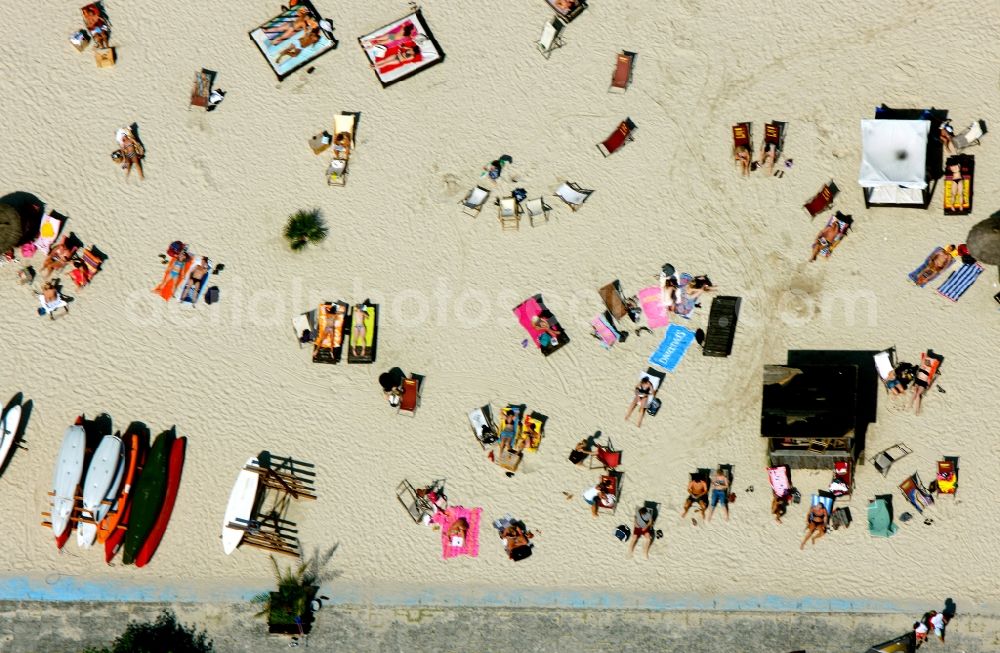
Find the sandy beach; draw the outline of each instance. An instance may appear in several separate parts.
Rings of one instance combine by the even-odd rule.
[[[268,554],[245,547],[226,557],[218,540],[227,497],[244,460],[264,449],[316,463],[318,499],[292,508],[304,550],[338,545],[327,595],[386,604],[395,596],[504,596],[504,603],[596,607],[605,593],[627,608],[669,600],[773,596],[831,601],[907,601],[937,608],[947,595],[963,610],[997,613],[996,469],[997,270],[992,265],[956,304],[906,277],[936,246],[963,242],[970,227],[1000,207],[996,134],[968,152],[976,156],[975,206],[971,216],[942,216],[940,186],[928,210],[865,207],[859,186],[860,122],[879,106],[947,109],[959,128],[978,118],[1000,126],[995,4],[980,0],[962,6],[961,37],[942,39],[942,6],[898,1],[833,6],[597,0],[565,29],[565,44],[546,61],[534,44],[551,11],[545,2],[460,3],[429,0],[422,9],[446,60],[383,89],[356,38],[408,13],[399,2],[314,3],[332,23],[340,46],[279,83],[247,33],[281,10],[277,3],[252,0],[236,7],[107,1],[119,62],[103,70],[66,40],[81,25],[78,3],[58,1],[37,12],[12,12],[0,55],[12,64],[3,78],[5,155],[0,162],[1,194],[25,190],[69,218],[66,228],[109,255],[102,270],[57,321],[39,318],[31,291],[15,283],[16,263],[0,268],[0,326],[4,364],[0,400],[22,392],[34,405],[23,443],[0,480],[10,527],[0,531],[0,562],[9,576],[205,589],[270,587]],[[929,347],[948,359],[919,416],[892,405],[880,388],[877,422],[868,428],[866,456],[900,441],[914,450],[884,478],[868,463],[857,468],[852,524],[799,551],[807,506],[794,504],[780,527],[770,517],[766,446],[759,434],[763,368],[797,349],[880,350],[892,346],[909,362]],[[62,432],[79,415],[104,413],[122,430],[134,419],[188,437],[187,459],[172,521],[156,556],[145,569],[105,564],[98,550],[57,549],[40,521]],[[664,332],[644,333],[605,351],[589,334],[589,321],[604,308],[596,288],[619,278],[628,295],[651,285],[667,260],[681,271],[710,275],[720,293],[744,298],[732,356],[710,359],[693,347],[659,392],[664,407],[639,428],[623,420],[635,383]],[[289,320],[323,301],[367,299],[380,305],[377,361],[372,365],[317,365],[297,342]],[[420,485],[444,478],[450,503],[483,508],[479,556],[443,560],[439,533],[412,522],[393,492],[403,478]],[[511,479],[489,460],[468,429],[467,412],[484,404],[522,404],[549,417],[541,446]],[[915,469],[929,482],[942,455],[962,457],[961,490],[885,541],[868,536],[863,515],[874,494],[896,494],[896,514],[907,508],[896,486]],[[158,256],[175,239],[223,264],[217,304],[185,307],[149,292],[164,272]],[[623,450],[624,486],[619,513],[594,519],[577,496],[599,476],[566,461],[575,442],[599,429]],[[680,518],[688,472],[720,463],[735,465],[733,516],[696,527]],[[787,121],[785,176],[739,175],[732,160],[731,124],[753,121],[755,152],[768,120]],[[330,188],[323,177],[329,157],[311,153],[307,141],[342,111],[361,112],[347,186]],[[830,259],[809,263],[810,246],[828,214],[811,220],[801,206],[832,178],[841,189],[834,207],[855,217],[854,229]],[[548,358],[529,345],[510,309],[539,292],[572,340]],[[554,207],[549,224],[502,233],[492,199],[519,186]],[[631,560],[613,533],[645,501],[659,502],[664,538]],[[387,407],[376,378],[394,366],[426,377],[420,406],[411,420]],[[328,240],[295,254],[281,236],[291,212],[319,207],[331,226]],[[110,158],[116,129],[134,122],[146,147],[145,180],[127,179]],[[535,531],[533,557],[513,564],[489,523],[509,513]],[[216,71],[227,98],[213,113],[187,107],[192,77],[202,66]],[[606,93],[617,51],[638,52],[633,83],[624,95]],[[606,159],[595,147],[627,116],[637,124],[634,141]],[[551,194],[566,179],[596,191],[575,213]],[[476,183],[491,188],[491,202],[476,219],[463,214],[458,203]],[[805,495],[829,484],[829,472],[794,470],[794,483]],[[514,159],[496,184],[481,176],[483,166],[503,153]],[[710,298],[685,326],[705,328]]]

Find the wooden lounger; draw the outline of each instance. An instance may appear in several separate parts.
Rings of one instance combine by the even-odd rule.
[[[612,76],[609,92],[613,92],[618,91],[625,92],[631,83],[634,65],[637,54],[633,52],[623,51],[617,55],[615,67]]]
[[[623,120],[612,134],[602,142],[596,146],[605,158],[615,152],[628,142],[634,139],[632,134],[637,128],[635,124],[629,117]]]
[[[716,296],[712,301],[703,349],[703,355],[708,356],[726,357],[731,354],[738,317],[740,298],[733,296]]]

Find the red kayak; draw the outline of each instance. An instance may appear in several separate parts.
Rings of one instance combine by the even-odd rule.
[[[115,525],[112,530],[104,530],[105,560],[109,564],[124,543],[128,521],[132,506],[130,487],[127,483],[119,500],[115,518]],[[140,436],[134,436],[133,445],[133,459],[130,463],[133,484],[140,474],[142,467],[145,462],[146,452],[142,449]],[[102,536],[103,531],[99,530],[98,537]]]
[[[168,466],[168,475],[165,496],[161,509],[155,522],[146,539],[136,555],[135,562],[136,567],[142,567],[148,563],[155,553],[168,525],[179,487],[185,457],[186,437],[181,437],[174,440],[172,444]]]

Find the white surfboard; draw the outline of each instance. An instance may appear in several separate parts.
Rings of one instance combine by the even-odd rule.
[[[241,542],[245,534],[244,530],[229,528],[229,523],[243,523],[250,518],[256,497],[259,481],[259,475],[255,472],[243,468],[239,474],[231,492],[222,523],[222,541],[224,552],[228,555],[232,553]],[[259,464],[256,458],[251,458],[246,461],[246,466],[258,466]]]
[[[77,525],[77,541],[79,546],[85,548],[91,546],[96,538],[97,524],[106,514],[121,482],[125,464],[122,440],[116,435],[105,435],[93,455],[87,472],[84,478],[82,518]]]
[[[11,453],[14,440],[20,425],[22,410],[21,405],[17,404],[10,407],[0,420],[0,468],[3,467]]]
[[[65,532],[75,503],[75,494],[82,477],[85,452],[85,432],[81,425],[72,425],[66,429],[61,448],[59,452],[53,478],[53,491],[51,517],[52,531],[57,538]]]

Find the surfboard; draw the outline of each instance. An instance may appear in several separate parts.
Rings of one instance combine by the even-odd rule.
[[[132,485],[136,480],[144,461],[144,443],[141,433],[131,430],[126,430],[126,439],[130,442],[129,449],[129,459],[123,484],[117,497],[105,516],[98,525],[97,540],[103,544],[111,535],[118,531],[119,524],[127,517],[126,508],[130,505]]]
[[[84,482],[83,507],[81,518],[77,524],[77,544],[82,548],[89,548],[94,542],[96,538],[99,524],[108,513],[116,497],[125,473],[126,459],[123,443],[117,435],[113,436],[108,435],[104,438],[93,456]],[[114,444],[105,445],[109,438],[114,438],[118,440],[118,450],[117,463],[114,475],[111,479],[107,489],[95,508],[91,508],[94,496],[93,485],[97,483],[98,477],[91,477],[95,472],[95,464],[106,456]],[[102,447],[107,448],[102,453]]]
[[[82,477],[85,453],[85,431],[80,423],[71,426],[66,429],[58,456],[53,478],[53,489],[51,519],[52,530],[57,540],[66,532],[76,499],[76,493]]]
[[[0,469],[3,469],[11,453],[13,444],[19,428],[22,414],[22,408],[20,404],[15,404],[9,408],[0,420]]]
[[[186,444],[186,437],[180,437],[173,442],[170,454],[166,492],[160,512],[147,538],[140,548],[135,558],[135,566],[144,567],[154,555],[165,532],[168,525],[179,488],[184,461]]]
[[[229,555],[239,546],[245,534],[244,530],[229,527],[229,523],[244,523],[249,520],[256,499],[259,482],[259,475],[253,471],[242,469],[239,473],[231,492],[222,523],[222,543],[224,552]],[[244,465],[257,467],[259,463],[256,458],[250,457]],[[239,522],[240,518],[244,522]]]

